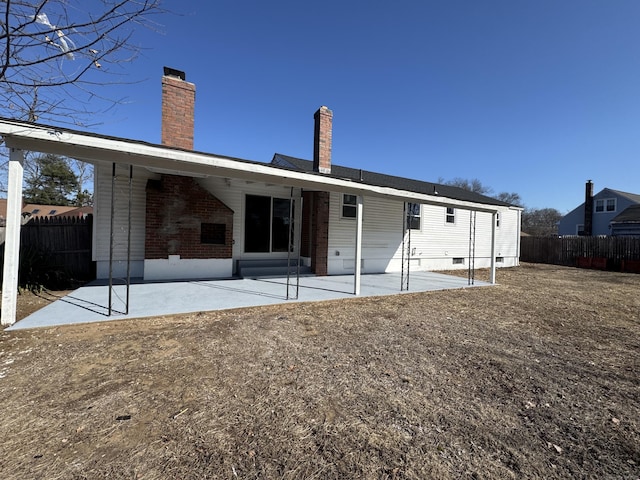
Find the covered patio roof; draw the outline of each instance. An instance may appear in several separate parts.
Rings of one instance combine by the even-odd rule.
[[[373,185],[318,173],[301,172],[275,165],[206,153],[191,151],[140,141],[94,134],[56,127],[0,118],[0,133],[7,147],[22,150],[56,154],[78,159],[91,163],[115,163],[143,167],[157,172],[184,175],[225,177],[290,186],[307,190],[315,190],[374,196],[426,204],[492,213],[497,211],[497,206],[453,199],[434,194],[419,193],[412,191]]]

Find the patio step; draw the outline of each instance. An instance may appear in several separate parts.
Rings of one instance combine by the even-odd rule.
[[[297,263],[298,259],[291,259],[288,264],[287,259],[268,259],[266,260],[238,260],[237,265],[237,275],[243,278],[250,277],[267,277],[286,276],[287,272],[291,275],[295,276],[298,270]],[[300,275],[308,275],[312,273],[310,267],[301,264],[299,268]]]

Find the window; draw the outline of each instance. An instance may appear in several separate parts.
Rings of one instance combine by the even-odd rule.
[[[40,209],[36,208],[34,209],[33,209],[31,213],[34,214],[38,214],[40,211]]]
[[[584,224],[577,224],[576,227],[576,234],[579,235],[584,235]]]
[[[421,220],[420,213],[421,215],[421,209],[420,204],[407,202],[406,207],[406,228],[413,230],[420,230]]]
[[[357,210],[357,195],[343,194],[342,215],[343,218],[356,218]]]
[[[604,210],[604,200],[596,200],[595,203],[595,211],[598,212],[603,212]]]
[[[616,212],[616,198],[610,198],[608,199],[599,199],[595,200],[595,212]]]
[[[496,214],[496,228],[499,228],[500,226],[500,214],[498,211]]]
[[[458,257],[459,258],[454,258],[453,257],[452,262],[454,265],[459,264],[457,265],[461,264],[464,265],[464,258]]]
[[[607,199],[606,202],[606,211],[608,212],[612,212],[616,211],[616,199],[614,198],[610,199]]]
[[[246,195],[245,228],[245,252],[254,253],[287,252],[289,241],[290,217],[290,200],[256,195]]]
[[[50,211],[49,214],[50,215],[55,215],[55,214],[57,210],[54,209]]]
[[[201,243],[204,244],[225,245],[226,229],[226,225],[217,223],[201,223]]]
[[[450,207],[447,207],[446,210],[446,223],[454,224],[455,222],[455,209]]]
[[[504,263],[504,257],[496,257],[495,259],[496,263]]]

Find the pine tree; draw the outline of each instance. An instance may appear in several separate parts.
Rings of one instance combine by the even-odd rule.
[[[78,191],[78,179],[64,158],[53,154],[40,155],[34,159],[33,167],[25,179],[24,200],[28,203],[51,205],[61,205],[63,206],[72,205],[71,195]]]

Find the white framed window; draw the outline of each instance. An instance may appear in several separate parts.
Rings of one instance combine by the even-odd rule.
[[[496,215],[496,228],[499,228],[500,226],[501,217],[500,216],[500,212],[497,212]]]
[[[356,218],[357,212],[357,196],[349,194],[343,194],[342,201],[342,218]]]
[[[576,227],[576,235],[580,235],[584,233],[584,224],[577,224]]]
[[[617,198],[609,198],[607,199],[599,199],[595,200],[595,206],[594,210],[598,213],[607,212],[615,212],[617,207]]]
[[[449,224],[455,224],[455,208],[450,207],[446,207],[446,209],[445,222]]]
[[[421,205],[417,203],[406,202],[406,228],[413,230],[420,230],[421,224]]]
[[[606,212],[615,212],[616,210],[616,199],[614,198],[609,198],[611,199],[606,199],[605,204],[605,208]]]
[[[595,212],[603,212],[604,210],[604,200],[600,199],[596,200],[595,201],[595,209],[594,207]]]
[[[452,258],[452,263],[455,265],[464,265],[465,263],[465,259],[462,257]]]

